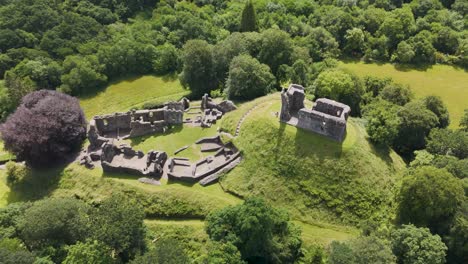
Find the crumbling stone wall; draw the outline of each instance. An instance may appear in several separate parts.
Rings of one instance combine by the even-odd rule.
[[[304,100],[305,98],[304,89],[301,85],[292,84],[288,89],[284,89],[281,94],[282,104],[280,116],[281,121],[328,137],[338,141],[343,141],[346,134],[346,129],[347,119],[351,110],[349,106],[329,99],[323,98],[317,99],[312,109],[306,109],[304,106]]]
[[[118,113],[107,115],[95,116],[91,121],[89,126],[88,137],[92,145],[96,147],[100,147],[105,142],[107,138],[128,137],[134,137],[163,132],[170,125],[177,125],[183,123],[183,118],[184,110],[179,110],[184,107],[184,102],[173,102],[160,109],[131,111],[124,113]]]

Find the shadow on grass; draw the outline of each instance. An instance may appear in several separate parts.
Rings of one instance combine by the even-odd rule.
[[[372,154],[373,154],[379,158],[383,161],[389,166],[392,166],[393,162],[392,158],[390,156],[390,151],[391,151],[390,147],[383,145],[378,145],[371,142],[367,139],[369,143]]]
[[[340,158],[342,153],[342,142],[338,142],[328,138],[328,137],[320,135],[311,131],[308,131],[300,128],[296,128],[295,147],[296,155],[300,157],[309,156],[316,156],[320,160],[331,158],[333,159]]]
[[[52,168],[32,169],[30,174],[25,177],[21,182],[14,186],[8,195],[7,199],[8,203],[28,201],[33,201],[41,199],[50,195],[57,187],[66,167],[68,166],[68,163],[64,163]]]

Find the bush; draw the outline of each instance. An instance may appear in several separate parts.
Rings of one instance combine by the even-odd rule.
[[[262,64],[257,60],[248,55],[239,55],[232,60],[229,71],[229,76],[226,84],[227,88],[227,96],[231,99],[253,99],[257,97],[265,95],[274,89],[276,81],[268,66],[264,64]]]
[[[30,171],[28,167],[24,165],[10,161],[6,165],[6,175],[7,185],[11,188],[12,188],[22,181],[22,180],[30,174]]]
[[[380,95],[384,100],[388,101],[397,105],[403,106],[404,105],[411,101],[412,98],[414,97],[409,87],[398,84],[393,83],[386,86],[381,90]]]
[[[72,97],[58,92],[46,90],[41,90],[29,94],[23,97],[21,105],[17,109],[0,128],[1,136],[4,143],[4,148],[16,155],[19,160],[25,160],[29,163],[35,165],[45,165],[64,158],[71,152],[79,147],[86,135],[86,122],[84,114],[79,104],[78,100]]]

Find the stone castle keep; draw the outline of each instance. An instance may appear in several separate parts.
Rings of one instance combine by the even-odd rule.
[[[347,118],[351,110],[349,106],[326,98],[321,98],[316,100],[312,109],[305,108],[304,103],[305,98],[304,89],[302,86],[295,84],[291,84],[288,89],[283,89],[281,96],[282,103],[280,117],[280,121],[284,122],[291,125],[326,136],[334,140],[341,142],[344,140],[346,133]]]

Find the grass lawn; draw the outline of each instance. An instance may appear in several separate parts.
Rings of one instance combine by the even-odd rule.
[[[423,97],[429,95],[437,95],[441,97],[449,109],[451,123],[449,127],[454,128],[458,127],[463,111],[468,108],[468,73],[461,69],[446,65],[434,65],[426,69],[421,69],[398,67],[388,63],[384,64],[366,64],[362,62],[350,61],[341,63],[341,66],[352,71],[361,76],[371,75],[381,77],[392,77],[396,82],[409,85],[417,97]]]
[[[185,127],[179,126],[174,127],[167,133],[141,137],[128,140],[130,144],[134,149],[142,151],[146,153],[150,150],[159,150],[166,151],[169,156],[185,157],[193,161],[196,161],[207,156],[207,155],[213,153],[202,153],[200,150],[200,145],[195,144],[195,141],[203,137],[215,136],[216,134],[217,126],[215,125],[210,128],[193,127],[183,126]],[[182,151],[175,156],[173,152],[185,146],[189,146],[187,149]]]
[[[127,111],[131,109],[140,107],[147,102],[154,102],[163,103],[167,101],[176,100],[188,95],[190,92],[182,87],[177,77],[160,77],[149,75],[116,82],[109,86],[104,90],[96,94],[88,95],[80,98],[80,103],[85,112],[87,120],[98,114],[107,114],[120,111]]]
[[[6,184],[5,170],[0,170],[0,208],[6,206],[8,203],[8,198],[9,192],[10,190]]]

